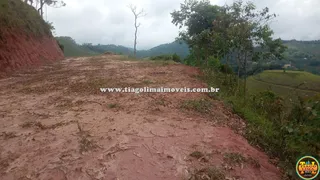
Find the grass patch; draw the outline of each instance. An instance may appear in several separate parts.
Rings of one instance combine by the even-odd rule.
[[[149,80],[143,80],[142,83],[146,85],[153,84],[153,81]]]
[[[56,39],[62,46],[63,44],[64,49],[64,53],[65,57],[89,57],[99,55],[99,54],[84,46],[82,46],[78,44],[70,37],[56,37]]]
[[[299,89],[306,90],[312,90],[320,92],[320,76],[308,72],[300,71],[288,71],[284,72],[280,70],[266,70],[259,74],[252,77],[254,78],[261,81],[273,84],[275,84],[292,87],[296,87],[302,84],[304,84],[299,87]]]
[[[191,180],[221,180],[225,179],[225,176],[223,171],[215,167],[206,167],[208,168],[204,168],[196,170],[192,173],[190,178],[188,179]]]
[[[166,106],[166,101],[164,97],[160,97],[162,98],[155,99],[154,102],[155,105]]]
[[[97,94],[101,93],[100,90],[100,88],[106,87],[110,84],[110,80],[109,79],[101,78],[89,78],[89,79],[83,82],[78,82],[72,83],[69,87],[69,92],[74,93],[82,93],[89,94],[87,93],[93,94]]]
[[[312,74],[307,72],[299,71],[288,71],[284,72],[280,70],[267,70],[257,75],[249,77],[247,82],[249,83],[247,85],[249,93],[255,93],[263,91],[268,89],[274,92],[278,95],[289,100],[290,99],[296,101],[298,101],[297,97],[299,96],[304,97],[308,97],[313,96],[320,93],[320,76]]]
[[[115,103],[111,103],[113,104],[108,104],[108,108],[112,109],[120,107],[119,104]]]
[[[189,110],[193,110],[201,113],[209,113],[212,107],[212,102],[210,100],[206,99],[200,99],[196,100],[187,100],[183,101],[182,106],[181,104],[181,108]]]
[[[80,133],[78,133],[80,137],[79,142],[79,150],[82,155],[85,152],[87,152],[95,149],[99,147],[94,141],[89,139],[90,137],[90,136],[89,132],[83,130],[83,128],[81,127],[79,122],[77,120],[77,125],[79,132]]]
[[[242,154],[238,153],[227,153],[225,154],[224,155],[224,159],[227,163],[232,164],[241,164],[245,162],[246,160],[246,159]]]
[[[4,133],[0,134],[0,136],[3,136],[5,140],[7,140],[12,138],[19,137],[15,134],[17,133],[11,132],[2,132]]]
[[[92,141],[88,139],[88,136],[86,136],[82,135],[79,142],[80,146],[79,144],[80,148],[79,146],[80,150],[80,153],[87,152],[91,150],[96,149],[98,147],[95,142]]]
[[[190,156],[195,158],[200,159],[200,158],[205,156],[204,155],[203,153],[198,151],[195,151],[191,153]]]
[[[56,128],[68,125],[72,123],[75,123],[75,121],[64,122],[60,122],[52,125],[44,125],[40,122],[34,122],[28,121],[30,122],[26,122],[21,125],[22,128],[27,128],[36,127],[42,130],[52,129],[56,129]]]

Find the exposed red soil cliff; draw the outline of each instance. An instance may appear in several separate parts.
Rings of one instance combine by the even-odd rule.
[[[2,32],[0,38],[0,77],[10,72],[20,69],[24,67],[36,66],[42,64],[46,62],[58,60],[63,59],[64,56],[62,51],[54,38],[49,36],[39,36],[31,35],[22,31],[7,29],[5,30],[1,29]]]

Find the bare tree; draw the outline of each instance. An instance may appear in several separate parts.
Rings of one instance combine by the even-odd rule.
[[[134,15],[135,21],[134,25],[135,27],[135,32],[134,47],[134,55],[136,58],[136,50],[137,40],[137,36],[138,28],[139,28],[141,24],[139,23],[138,25],[137,22],[138,18],[145,16],[146,14],[142,8],[139,12],[137,9],[137,7],[131,4],[130,6],[129,4],[129,7]]]

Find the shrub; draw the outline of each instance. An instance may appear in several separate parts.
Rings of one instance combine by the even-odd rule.
[[[229,65],[225,64],[221,64],[219,68],[222,73],[229,74],[233,74],[233,70]]]
[[[172,55],[172,60],[176,62],[181,62],[181,60],[179,56],[175,53]]]
[[[274,92],[270,91],[263,91],[265,92],[261,92],[252,96],[252,107],[271,120],[275,121],[276,122],[280,120],[281,120],[281,116],[283,111],[284,111],[284,102],[283,98],[280,97],[275,94]]]

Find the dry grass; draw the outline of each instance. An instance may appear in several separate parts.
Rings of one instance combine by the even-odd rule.
[[[215,167],[208,167],[206,168],[198,169],[194,171],[189,179],[190,180],[224,180],[225,178],[224,172],[221,170]]]
[[[204,155],[203,153],[198,151],[195,151],[191,153],[190,156],[195,158],[200,159],[200,158],[205,156]]]
[[[241,164],[245,162],[246,160],[246,159],[242,154],[238,153],[227,153],[224,155],[224,159],[227,163],[232,164]]]
[[[3,136],[5,140],[6,140],[17,137],[16,133],[12,132],[2,132],[4,133],[0,134],[0,136]]]
[[[77,124],[79,132],[80,139],[79,142],[79,150],[82,155],[85,151],[86,152],[90,151],[99,147],[94,141],[89,139],[91,137],[88,131],[84,131],[79,122],[77,120]]]
[[[29,121],[24,123],[20,126],[23,128],[29,128],[34,127],[38,128],[42,130],[52,129],[56,129],[56,128],[68,125],[72,123],[75,123],[75,121],[64,122],[60,122],[52,125],[44,125],[40,122],[37,121],[33,122]]]
[[[112,104],[108,104],[108,108],[112,109],[117,108],[121,107],[120,106],[119,104],[115,103],[110,103]]]
[[[206,99],[200,99],[196,100],[186,100],[182,102],[181,108],[189,110],[193,110],[201,113],[210,113],[212,106],[212,102],[210,100]]]
[[[251,157],[245,158],[247,157],[245,157],[239,153],[227,153],[224,155],[224,159],[228,164],[233,165],[244,165],[242,164],[247,163],[255,167],[256,168],[260,168],[260,164],[258,160]]]
[[[74,93],[91,94],[97,94],[101,93],[100,90],[100,88],[107,87],[112,87],[112,85],[110,86],[111,79],[101,78],[91,78],[83,82],[75,82],[70,85],[68,89],[69,94],[70,93]]]

